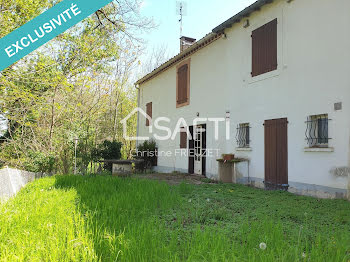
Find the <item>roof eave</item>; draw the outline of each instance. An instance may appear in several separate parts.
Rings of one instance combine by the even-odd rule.
[[[227,28],[233,27],[232,26],[233,24],[238,23],[243,19],[249,16],[252,12],[259,11],[261,7],[265,5],[266,4],[272,3],[274,0],[259,0],[257,1],[240,12],[234,16],[230,18],[212,30],[213,33],[217,33],[221,32]]]
[[[212,41],[213,37],[214,39],[219,35],[216,33],[210,33],[195,43],[184,51],[175,56],[142,78],[138,80],[135,84],[135,85],[139,85],[149,80],[161,72],[172,66],[172,65],[177,63],[181,61],[181,60],[195,52],[200,46],[209,41]]]

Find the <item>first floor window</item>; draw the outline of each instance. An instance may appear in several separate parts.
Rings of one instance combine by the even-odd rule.
[[[252,77],[253,77],[269,72],[273,71],[277,69],[277,19],[274,20],[258,28],[252,32]]]
[[[328,118],[328,114],[321,114],[319,115],[315,115],[309,116],[306,122],[307,123],[306,138],[309,147],[328,147],[329,137],[329,123],[330,119]]]
[[[176,106],[179,107],[185,106],[189,104],[190,82],[190,59],[188,59],[177,66],[176,88]]]
[[[237,130],[236,138],[238,147],[241,148],[246,148],[250,146],[250,127],[249,123],[242,123],[238,125]]]

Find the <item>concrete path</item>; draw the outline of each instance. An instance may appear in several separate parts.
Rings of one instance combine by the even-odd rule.
[[[11,168],[6,167],[0,170],[0,199],[8,199],[8,198],[13,196],[24,186],[29,182],[33,181],[36,177],[37,176],[33,173],[28,172],[15,169],[11,169]]]

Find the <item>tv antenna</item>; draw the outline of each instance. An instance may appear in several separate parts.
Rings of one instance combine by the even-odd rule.
[[[177,1],[176,4],[176,12],[180,17],[179,21],[180,25],[180,37],[182,37],[183,23],[183,17],[187,15],[187,3],[184,1]]]

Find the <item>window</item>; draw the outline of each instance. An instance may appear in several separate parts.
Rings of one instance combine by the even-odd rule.
[[[236,138],[238,147],[241,148],[249,148],[250,144],[250,127],[249,123],[243,123],[238,125],[237,130]]]
[[[186,128],[181,128],[180,135],[180,148],[182,149],[186,149],[187,147],[187,135]]]
[[[181,107],[189,104],[189,98],[190,78],[190,58],[177,66],[177,76],[176,103],[177,107]]]
[[[151,119],[152,117],[152,102],[150,102],[146,104],[146,113]],[[146,119],[146,126],[150,126],[150,122],[149,119]]]
[[[328,147],[329,137],[329,133],[328,124],[330,120],[328,117],[328,114],[324,114],[320,115],[317,115],[309,116],[307,122],[306,120],[307,127],[306,134],[306,138],[309,147]]]
[[[252,34],[252,77],[253,77],[269,72],[273,71],[277,69],[277,19],[272,21],[253,31]]]

